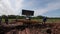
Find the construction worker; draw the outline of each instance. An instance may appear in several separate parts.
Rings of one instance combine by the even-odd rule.
[[[5,16],[5,23],[8,24],[8,16]]]
[[[43,19],[43,23],[44,25],[47,20],[47,17],[44,17]]]

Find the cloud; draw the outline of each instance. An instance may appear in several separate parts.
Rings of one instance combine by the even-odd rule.
[[[43,14],[52,10],[60,9],[60,1],[58,0],[56,1],[58,2],[51,2],[46,5],[48,7],[43,8],[39,8],[35,10],[35,16],[39,15],[43,15]]]
[[[20,11],[20,13],[23,6],[22,2],[23,3],[23,0],[13,0],[13,2],[12,2],[12,0],[10,0],[12,3],[11,4],[12,4],[12,8],[14,9],[14,13],[15,15],[18,15]],[[13,3],[14,2],[14,3]],[[21,14],[21,13],[20,14]]]
[[[24,7],[23,5],[24,9],[32,10],[36,11],[35,12],[34,16],[40,15],[44,15],[43,14],[52,10],[60,9],[60,3],[59,5],[60,1],[60,0],[31,0],[31,1],[24,3]]]
[[[0,10],[2,16],[4,13],[6,15],[14,13],[12,12],[13,10],[11,6],[9,1],[7,0],[1,0],[1,4],[0,2],[1,6],[0,6],[2,10]]]
[[[20,11],[20,15],[21,13],[22,8],[23,9],[34,10],[35,12],[34,16],[40,15],[44,15],[43,14],[52,10],[60,9],[60,3],[59,5],[60,1],[60,0],[1,0],[0,3],[0,15],[4,14],[9,15],[11,14],[18,15]]]
[[[60,2],[56,2],[58,3],[49,3],[48,6],[49,9],[60,9]]]
[[[16,10],[16,11],[21,8],[22,8],[23,4],[22,5],[23,0],[12,0],[14,1],[10,0],[11,5],[12,3],[12,8]],[[14,3],[13,4],[13,2],[14,2]]]
[[[12,14],[17,15],[19,13],[17,11],[23,6],[22,3],[23,0],[13,0],[15,3],[9,1],[13,1],[11,0],[1,0],[0,3],[0,8],[1,6],[0,11],[0,15],[4,15],[2,14],[9,15],[14,15]],[[11,7],[14,6],[15,6],[16,7]],[[14,5],[14,4],[15,4],[16,5]],[[1,9],[2,9],[2,10],[1,11]]]

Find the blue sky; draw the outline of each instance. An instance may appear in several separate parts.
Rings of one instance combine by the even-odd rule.
[[[44,16],[53,17],[60,17],[60,9],[56,9],[58,10],[53,10],[45,13],[43,14]]]
[[[54,17],[60,17],[60,0],[0,0],[0,15],[5,15],[3,14],[8,15],[21,15],[22,9],[32,10],[35,11],[34,16],[43,15],[43,16]]]

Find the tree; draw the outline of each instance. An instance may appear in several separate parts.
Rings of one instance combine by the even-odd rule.
[[[38,19],[41,19],[45,16],[38,15],[40,16],[37,16]]]
[[[4,19],[6,16],[7,15],[4,15],[0,16]]]
[[[14,15],[8,15],[8,18],[11,19],[15,19],[17,17]]]

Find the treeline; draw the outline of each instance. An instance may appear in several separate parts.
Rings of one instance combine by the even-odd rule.
[[[8,19],[16,19],[16,18],[20,19],[24,19],[25,17],[24,16],[14,15],[8,15]],[[40,19],[44,17],[42,16],[38,16],[34,17],[31,17],[31,19]],[[1,17],[4,19],[6,16],[7,15],[4,15],[0,16]]]
[[[8,15],[7,14],[8,19],[17,19],[15,18],[21,19],[26,18],[24,16],[12,15]],[[0,17],[2,17],[4,19],[6,16],[7,15],[3,15],[1,16]]]
[[[16,19],[16,18],[20,19],[24,19],[25,17],[24,16],[14,15],[8,15],[8,19]],[[32,17],[30,18],[33,19],[43,19],[41,18],[46,17],[44,16],[38,15],[40,16]],[[4,15],[0,16],[1,17],[4,19],[6,16],[7,15]],[[60,19],[60,18],[51,18],[47,17],[47,18],[52,19]]]

